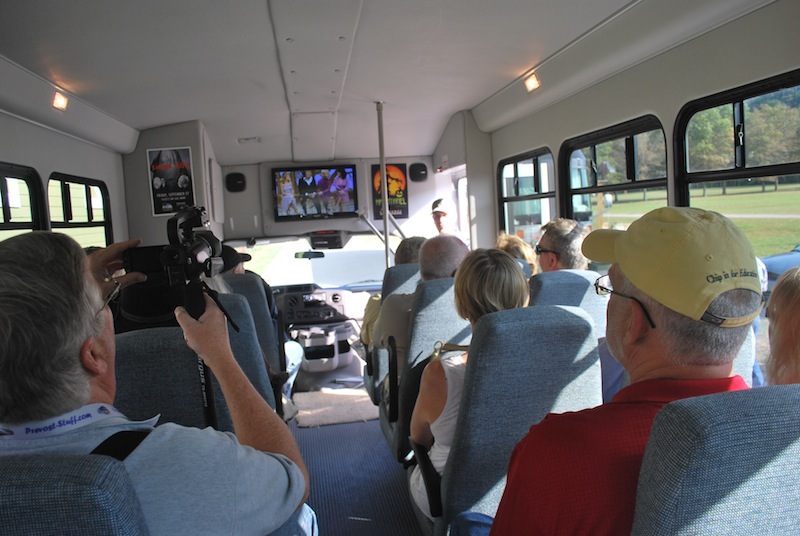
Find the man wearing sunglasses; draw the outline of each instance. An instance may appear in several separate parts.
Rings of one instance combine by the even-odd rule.
[[[581,251],[581,246],[590,229],[575,220],[564,218],[558,218],[542,226],[543,235],[535,246],[534,249],[538,257],[539,264],[542,272],[548,272],[567,269],[580,270],[588,270],[588,260]]]
[[[609,403],[579,412],[548,415],[518,443],[510,460],[507,484],[492,527],[492,534],[631,534],[639,470],[652,423],[658,411],[672,400],[748,388],[741,376],[732,376],[732,364],[761,308],[761,289],[754,252],[747,238],[727,217],[695,208],[658,208],[632,223],[627,230],[596,230],[585,238],[582,251],[593,260],[612,264],[608,274],[596,282],[597,292],[609,295],[607,330],[608,346],[630,376],[631,384],[619,391]]]
[[[589,261],[583,253],[581,247],[590,230],[576,220],[564,218],[558,218],[542,226],[543,235],[534,248],[542,271],[530,278],[531,296],[531,305],[541,304],[575,306],[582,307],[594,320],[601,366],[602,380],[602,398],[604,402],[610,400],[622,386],[625,380],[623,368],[611,354],[605,341],[606,321],[606,309],[608,296],[590,291],[590,286],[601,274],[588,269]]]

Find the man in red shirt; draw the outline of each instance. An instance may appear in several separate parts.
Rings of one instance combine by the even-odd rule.
[[[523,534],[630,534],[641,461],[654,417],[663,405],[682,398],[748,388],[741,377],[732,375],[732,363],[762,305],[755,254],[746,236],[723,215],[698,209],[668,207],[652,211],[630,225],[627,231],[597,230],[586,237],[582,250],[589,259],[612,264],[608,274],[595,283],[598,293],[611,294],[607,314],[607,339],[610,350],[630,375],[631,385],[619,391],[609,403],[583,411],[550,415],[533,427],[515,448],[510,461],[507,484],[491,530],[492,535]]]

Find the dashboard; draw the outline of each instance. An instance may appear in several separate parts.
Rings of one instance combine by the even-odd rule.
[[[343,289],[324,289],[315,284],[304,284],[273,287],[277,305],[283,315],[284,323],[288,325],[313,325],[344,322],[350,319],[361,320],[370,293],[365,291],[355,292]]]

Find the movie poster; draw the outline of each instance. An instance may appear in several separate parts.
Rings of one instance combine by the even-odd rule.
[[[388,202],[390,209],[390,214],[395,218],[408,218],[407,179],[405,164],[386,164],[388,196]],[[374,214],[374,219],[379,220],[383,220],[381,181],[380,165],[372,165],[372,186]]]
[[[153,215],[175,214],[182,209],[194,205],[193,184],[193,176],[191,162],[191,147],[181,147],[179,148],[148,149],[147,154],[150,188],[153,206]]]

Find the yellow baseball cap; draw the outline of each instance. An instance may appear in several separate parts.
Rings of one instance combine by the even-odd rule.
[[[596,261],[606,263],[618,263],[623,274],[641,291],[668,308],[695,320],[701,320],[724,327],[735,327],[748,324],[758,316],[761,307],[747,315],[736,318],[723,318],[708,313],[707,308],[714,299],[728,290],[743,288],[761,294],[756,257],[749,241],[742,231],[728,218],[718,213],[689,207],[666,207],[651,211],[632,223],[626,231],[602,229],[591,232],[584,240],[582,249],[585,256]]]

